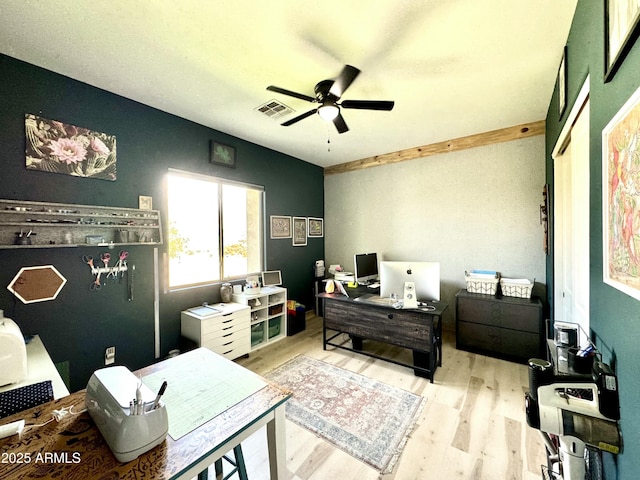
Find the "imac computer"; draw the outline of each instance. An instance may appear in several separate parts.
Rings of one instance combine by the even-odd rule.
[[[354,255],[355,277],[357,284],[365,285],[370,282],[378,280],[378,262],[376,253],[369,253],[367,254],[358,254]]]
[[[430,301],[434,300],[439,301],[440,297],[440,264],[436,262],[384,261],[380,263],[380,296],[387,298],[394,294],[398,295],[402,298],[405,282],[412,282],[415,284],[416,296],[419,301]]]

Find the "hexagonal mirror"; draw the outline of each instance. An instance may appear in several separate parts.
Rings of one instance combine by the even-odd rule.
[[[55,267],[49,265],[45,266],[23,267],[13,279],[7,288],[25,304],[55,299],[67,281],[58,271]]]

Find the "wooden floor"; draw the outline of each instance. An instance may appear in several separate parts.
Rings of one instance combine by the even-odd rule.
[[[311,315],[307,317],[307,330],[253,353],[237,362],[259,374],[265,374],[294,356],[304,354],[423,396],[427,399],[425,407],[392,473],[380,477],[379,472],[338,449],[304,429],[287,420],[287,471],[289,480],[347,480],[392,479],[413,480],[428,479],[527,480],[540,479],[540,465],[545,463],[544,448],[538,433],[526,425],[523,395],[528,386],[528,371],[524,365],[466,352],[455,349],[455,339],[453,331],[444,331],[443,364],[436,372],[434,384],[415,376],[410,369],[340,349],[322,350],[322,319]],[[265,432],[264,428],[242,444],[250,480],[269,479]],[[408,351],[379,345],[386,353],[410,359]]]

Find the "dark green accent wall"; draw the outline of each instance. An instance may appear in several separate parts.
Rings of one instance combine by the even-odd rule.
[[[166,234],[166,202],[163,177],[170,167],[264,186],[266,194],[266,214],[324,217],[324,180],[322,168],[214,130],[9,57],[0,54],[0,198],[137,208],[139,195],[153,196],[154,208],[161,210]],[[40,334],[55,363],[68,362],[71,391],[85,387],[91,373],[104,365],[103,357],[106,346],[116,346],[116,362],[135,370],[154,361],[154,335],[153,246],[130,246],[129,264],[136,264],[134,301],[127,301],[126,285],[108,284],[99,292],[89,292],[92,277],[80,258],[87,253],[96,257],[104,248],[67,248],[0,251],[0,308],[18,323],[25,334]],[[25,112],[115,135],[118,149],[117,181],[111,182],[29,170],[25,169]],[[270,240],[267,232],[266,261],[268,269],[281,269],[290,298],[312,307],[313,265],[315,260],[324,258],[324,238],[310,238],[306,247],[292,247],[291,240]],[[6,287],[21,267],[52,264],[69,280],[56,300],[26,305],[16,300]],[[159,295],[161,356],[178,347],[180,332],[180,311],[206,301],[212,303],[220,301],[218,285]],[[237,168],[214,165],[209,162],[209,140],[236,147]],[[161,275],[166,244],[159,246]]]
[[[546,120],[547,180],[553,186],[553,164],[551,153],[569,112],[586,77],[590,75],[590,290],[590,325],[599,349],[603,352],[604,360],[615,369],[619,383],[621,415],[621,425],[624,442],[624,452],[618,455],[605,454],[605,479],[631,480],[637,478],[640,471],[640,405],[640,376],[638,372],[640,337],[640,302],[603,282],[602,199],[602,130],[621,107],[640,85],[640,44],[636,43],[611,81],[604,84],[605,32],[604,1],[579,0],[567,43],[568,91],[567,108],[562,118],[558,118],[557,90],[552,98]],[[553,252],[547,257],[547,279],[549,302],[553,305]]]

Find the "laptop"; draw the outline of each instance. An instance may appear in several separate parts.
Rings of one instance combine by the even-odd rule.
[[[273,271],[263,271],[261,274],[262,282],[261,293],[268,293],[276,290],[276,287],[280,287],[282,285],[281,270],[275,270]]]

